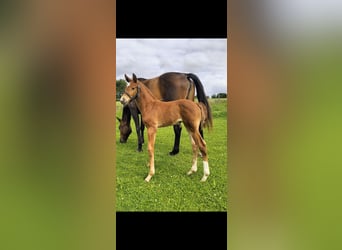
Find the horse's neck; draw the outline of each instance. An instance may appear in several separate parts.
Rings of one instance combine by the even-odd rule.
[[[137,99],[137,106],[138,106],[141,113],[142,113],[147,109],[148,109],[151,104],[158,100],[152,93],[144,84],[140,84],[140,91],[139,96]]]
[[[131,119],[131,114],[130,110],[128,106],[125,106],[123,109],[122,117],[122,121],[124,121],[129,124]]]

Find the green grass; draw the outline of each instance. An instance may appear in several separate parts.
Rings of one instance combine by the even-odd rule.
[[[202,158],[198,158],[198,172],[190,176],[185,175],[191,167],[192,157],[192,151],[189,136],[183,125],[180,147],[180,153],[175,156],[169,156],[168,153],[172,149],[174,140],[174,135],[172,126],[158,129],[155,146],[155,165],[156,173],[148,184],[144,180],[148,173],[147,135],[145,130],[145,143],[143,146],[143,152],[139,153],[136,151],[137,145],[137,137],[135,132],[132,132],[126,144],[119,144],[119,129],[116,125],[116,211],[226,211],[227,209],[227,138],[227,99],[210,99],[214,121],[214,127],[212,131],[204,130],[204,137],[207,144],[209,159],[210,175],[205,183],[200,182],[203,172]],[[122,105],[117,102],[117,116],[121,117]],[[135,126],[132,120],[131,123],[133,131]]]

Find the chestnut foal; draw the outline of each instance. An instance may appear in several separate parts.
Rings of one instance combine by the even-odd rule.
[[[204,174],[201,180],[202,182],[206,181],[210,173],[208,159],[206,144],[200,133],[200,128],[211,125],[212,121],[208,117],[208,110],[210,107],[201,102],[197,103],[186,99],[181,99],[173,101],[165,102],[158,100],[144,84],[139,81],[134,73],[132,79],[125,75],[126,79],[129,83],[120,99],[120,102],[125,105],[132,101],[135,101],[142,115],[143,121],[147,129],[148,137],[149,170],[148,174],[144,181],[149,182],[155,173],[154,158],[154,148],[157,130],[158,127],[164,127],[174,125],[183,122],[190,136],[193,154],[192,155],[192,166],[187,174],[190,175],[197,171],[197,164],[198,150],[200,151],[203,161]]]

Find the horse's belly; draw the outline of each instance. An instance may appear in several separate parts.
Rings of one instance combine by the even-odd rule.
[[[158,123],[158,127],[164,127],[178,124],[182,122],[182,119],[180,118],[176,119],[173,120],[171,119],[169,120],[165,120],[161,121]]]

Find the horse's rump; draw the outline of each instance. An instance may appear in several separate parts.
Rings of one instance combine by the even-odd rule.
[[[208,113],[207,108],[205,104],[201,102],[197,102],[199,103],[196,103],[199,107],[201,111],[201,126],[204,127],[208,127],[209,129],[209,124],[208,115],[207,115]]]

